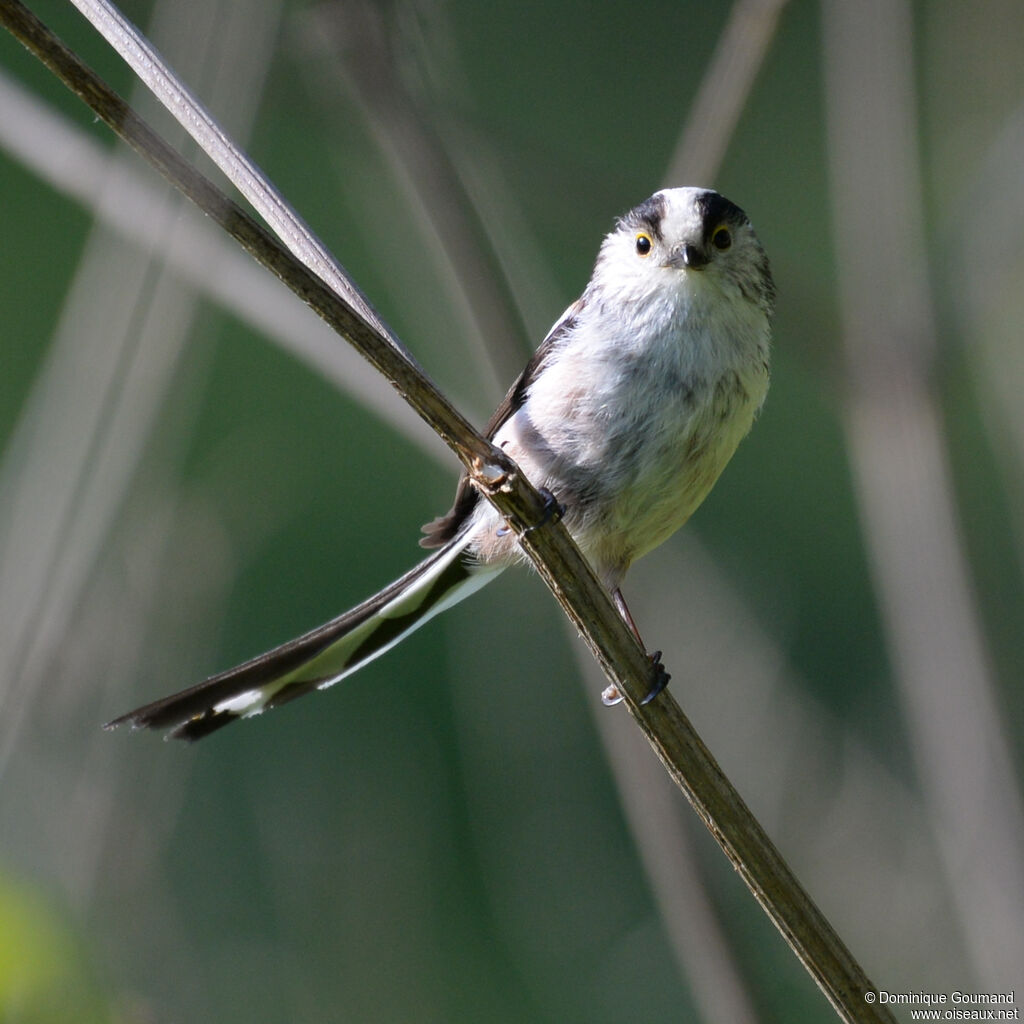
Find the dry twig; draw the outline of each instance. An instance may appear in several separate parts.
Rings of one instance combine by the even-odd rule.
[[[587,642],[609,680],[625,695],[627,706],[662,761],[755,896],[844,1021],[893,1021],[888,1011],[864,1000],[875,988],[801,886],[668,692],[646,706],[639,705],[651,685],[652,666],[562,524],[531,528],[544,522],[545,502],[506,455],[477,433],[414,363],[355,286],[287,204],[173,76],[139,34],[107,4],[92,0],[76,1],[100,29],[222,169],[232,168],[232,180],[288,244],[290,253],[234,203],[182,159],[16,0],[0,0],[0,20],[125,140],[298,295],[378,368],[463,461],[477,486],[513,526],[526,553]]]

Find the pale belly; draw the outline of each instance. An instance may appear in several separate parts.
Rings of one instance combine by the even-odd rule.
[[[687,521],[705,499],[733,454],[743,434],[730,432],[712,440],[687,458],[684,444],[678,460],[666,460],[624,491],[599,517],[582,525],[577,537],[581,547],[602,573],[612,579],[624,575],[630,564],[663,543]]]
[[[569,526],[585,553],[609,584],[616,587],[631,563],[664,542],[687,521],[705,499],[740,443],[749,431],[767,389],[767,372],[734,382],[718,400],[712,400],[672,430],[651,432],[657,440],[638,449],[632,473],[623,474],[605,494],[605,498]]]
[[[505,426],[497,439],[537,486],[547,487],[565,507],[565,524],[606,585],[616,589],[631,563],[659,545],[681,527],[704,500],[752,424],[767,389],[767,370],[760,367],[745,376],[730,372],[700,401],[687,407],[669,405],[624,428],[604,433],[603,442],[581,459],[584,443],[570,439],[576,424],[564,417],[559,431],[541,432],[523,414]],[[518,545],[486,502],[477,512],[479,531],[475,549],[482,562],[519,560]],[[590,429],[582,435],[592,440],[602,432]]]

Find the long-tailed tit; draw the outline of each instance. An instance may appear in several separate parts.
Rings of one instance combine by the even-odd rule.
[[[755,418],[769,385],[769,338],[775,291],[767,259],[744,212],[714,191],[697,187],[662,190],[621,217],[603,241],[588,285],[548,334],[491,419],[486,434],[511,455],[532,482],[554,496],[568,529],[603,581],[630,627],[636,632],[619,588],[630,564],[675,533],[703,501]],[[404,576],[358,606],[313,631],[182,692],[148,704],[108,724],[171,729],[169,735],[194,741],[233,721],[331,685],[382,654],[429,619],[474,592],[524,556],[497,512],[462,476],[451,511],[424,527],[423,547],[438,549]]]

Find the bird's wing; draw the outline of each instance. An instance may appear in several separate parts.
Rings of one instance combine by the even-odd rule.
[[[570,333],[584,304],[585,298],[581,297],[569,306],[549,331],[495,411],[485,429],[485,436],[492,440],[503,424],[521,408],[532,385],[545,366]],[[451,541],[462,529],[479,500],[479,495],[467,474],[463,473],[459,480],[453,504],[448,512],[422,527],[423,537],[420,541],[421,546],[427,548],[441,547]]]

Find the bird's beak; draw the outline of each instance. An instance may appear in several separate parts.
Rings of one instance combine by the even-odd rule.
[[[677,248],[669,261],[669,265],[680,269],[701,270],[708,264],[709,260],[704,250],[701,246],[691,243],[686,243]]]
[[[699,270],[704,268],[708,262],[708,260],[702,248],[693,244],[688,243],[683,245],[680,251],[680,258],[683,265],[689,269],[695,270]]]

